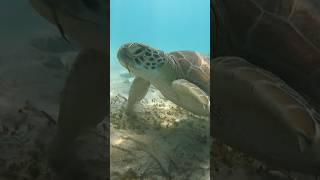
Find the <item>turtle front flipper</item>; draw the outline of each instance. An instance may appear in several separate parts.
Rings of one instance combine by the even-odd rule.
[[[211,69],[213,80],[214,103],[218,108],[220,117],[214,117],[213,133],[227,143],[253,155],[259,159],[271,164],[288,169],[309,172],[319,172],[320,168],[320,142],[319,125],[320,119],[318,114],[301,95],[291,88],[283,81],[276,76],[249,63],[243,59],[235,57],[222,57],[213,60],[213,69]]]
[[[135,77],[135,78],[130,88],[129,93],[127,109],[127,113],[128,115],[132,115],[134,111],[134,105],[142,99],[147,93],[150,86],[150,82],[145,80],[144,79],[139,77]]]
[[[210,100],[208,95],[200,88],[196,85],[184,79],[179,79],[172,82],[172,87],[178,97],[178,99],[179,105],[188,110],[196,114],[200,115],[209,116],[210,114]]]
[[[65,85],[61,103],[60,102],[60,107],[58,123],[58,130],[51,149],[49,159],[51,168],[52,168],[59,173],[78,177],[66,178],[69,179],[81,179],[77,176],[85,172],[82,169],[82,163],[78,162],[79,159],[77,149],[79,146],[75,143],[77,137],[91,128],[94,127],[108,115],[108,104],[106,100],[108,96],[107,81],[107,54],[92,50],[87,49],[83,49],[78,56],[72,68]]]

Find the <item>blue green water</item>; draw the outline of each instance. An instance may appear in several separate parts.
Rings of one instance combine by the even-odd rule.
[[[119,64],[116,58],[116,54],[119,47],[126,42],[142,42],[156,48],[169,52],[179,50],[194,50],[209,55],[210,49],[210,0],[111,0],[110,5],[111,14],[110,17],[110,60],[111,73],[117,71],[121,71],[122,68]]]

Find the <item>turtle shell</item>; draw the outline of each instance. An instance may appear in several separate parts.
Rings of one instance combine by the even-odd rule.
[[[320,81],[320,34],[316,34],[320,31],[320,2],[316,0],[238,0],[237,2],[230,0],[215,0],[213,12],[217,14],[213,20],[216,34],[215,52],[214,56],[238,56],[236,57],[221,57],[222,62],[217,58],[213,59],[214,96],[215,118],[214,134],[230,144],[277,168],[281,168],[319,175],[319,144]],[[310,149],[310,153],[298,148],[303,146],[299,138],[302,133]],[[299,108],[294,109],[291,105],[287,107],[279,102],[289,103],[289,99],[296,101]],[[264,102],[261,98],[255,96],[255,89],[259,87],[261,91],[261,95],[266,97]],[[268,103],[271,99],[275,100],[273,104]],[[246,60],[237,60],[240,56]],[[249,84],[256,84],[251,89]],[[275,95],[272,99],[270,95]]]
[[[238,0],[236,4],[234,0],[216,0],[215,4],[217,12],[215,23],[217,28],[216,32],[225,33],[219,35],[221,42],[216,43],[216,55],[231,55],[243,57],[250,62],[279,76],[300,93],[310,97],[315,104],[320,104],[320,21],[320,2],[316,0]],[[229,52],[224,52],[226,48]]]
[[[193,51],[176,51],[168,54],[174,61],[177,65],[179,73],[179,78],[188,80],[189,81],[195,84],[199,87],[209,95],[210,93],[210,64],[209,57]]]

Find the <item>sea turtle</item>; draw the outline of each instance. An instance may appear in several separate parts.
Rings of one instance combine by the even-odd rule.
[[[210,112],[210,103],[209,96],[210,92],[209,88],[210,74],[210,68],[209,57],[203,55],[197,52],[189,51],[176,51],[168,53],[151,47],[141,43],[125,43],[119,50],[117,56],[121,64],[131,72],[135,77],[130,89],[127,108],[128,112],[132,112],[134,104],[141,100],[146,94],[150,85],[151,84],[160,91],[162,95],[174,103],[198,115],[209,116]]]
[[[236,2],[232,0],[214,0],[211,6],[213,34],[214,38],[212,60],[213,105],[214,109],[213,130],[214,135],[230,145],[248,153],[274,167],[320,175],[320,91],[320,3],[316,0],[240,0]]]
[[[80,133],[89,128],[94,126],[105,118],[108,113],[108,105],[107,101],[108,95],[107,80],[107,61],[109,45],[108,40],[108,27],[107,19],[108,15],[107,8],[107,0],[29,0],[36,11],[59,29],[63,36],[67,35],[79,44],[81,50],[72,68],[65,84],[62,101],[60,103],[60,107],[58,121],[58,131],[53,144],[54,144],[52,151],[51,166],[55,169],[71,174],[71,177],[65,177],[65,179],[91,179],[84,175],[83,171],[76,168],[84,164],[76,162],[74,157],[75,151],[74,140]]]

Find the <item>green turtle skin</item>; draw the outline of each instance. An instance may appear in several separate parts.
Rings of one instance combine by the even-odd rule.
[[[213,93],[214,113],[213,134],[230,145],[266,162],[273,167],[320,175],[320,120],[319,115],[320,93],[319,89],[320,85],[320,45],[319,41],[320,19],[320,3],[315,0],[239,0],[236,5],[233,0],[215,0],[211,5],[212,20],[215,36],[213,59]]]
[[[117,55],[119,62],[135,76],[135,79],[130,89],[128,103],[128,111],[132,111],[134,105],[144,97],[150,85],[152,85],[158,89],[167,99],[191,112],[192,112],[198,115],[209,116],[210,114],[210,90],[209,86],[210,80],[210,67],[209,58],[197,52],[187,51],[177,51],[169,53],[164,52],[141,43],[125,43],[119,50]]]

